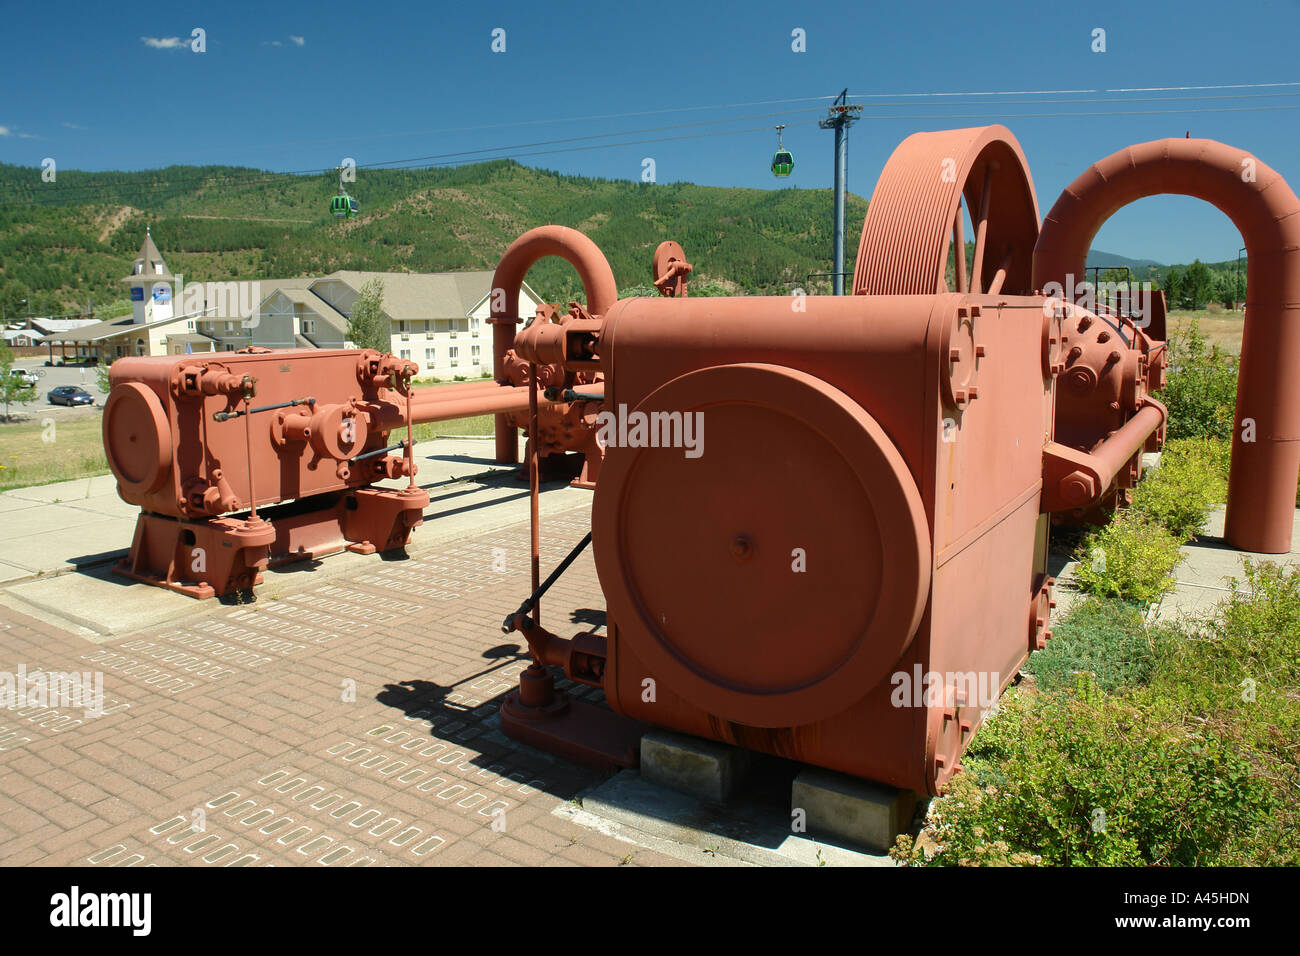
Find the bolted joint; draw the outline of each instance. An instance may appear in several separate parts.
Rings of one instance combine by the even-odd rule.
[[[1079,469],[1060,480],[1059,489],[1062,499],[1072,505],[1083,506],[1095,499],[1099,493],[1095,478]]]

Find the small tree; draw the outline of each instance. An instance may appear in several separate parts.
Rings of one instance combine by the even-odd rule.
[[[391,322],[383,310],[384,288],[382,280],[377,277],[369,280],[363,285],[348,320],[348,336],[357,348],[364,349],[368,348],[387,353],[391,348]]]
[[[1165,275],[1163,287],[1169,308],[1176,309],[1181,307],[1181,299],[1184,284],[1181,270],[1171,267]]]
[[[24,404],[34,400],[36,392],[35,387],[26,385],[21,378],[11,375],[15,356],[5,340],[0,339],[0,398],[3,402],[5,421],[11,420],[10,409],[11,403]]]
[[[1190,309],[1195,310],[1213,298],[1213,276],[1209,268],[1198,259],[1186,268],[1183,275],[1182,288],[1184,294],[1190,301]]]
[[[104,361],[94,367],[94,373],[96,377],[97,385],[102,392],[107,393],[111,390],[110,375],[110,368],[114,359],[106,356]]]

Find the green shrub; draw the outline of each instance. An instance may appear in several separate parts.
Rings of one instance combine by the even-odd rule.
[[[1170,441],[1166,444],[1159,467],[1147,475],[1134,489],[1132,510],[1163,527],[1181,541],[1188,541],[1201,531],[1213,507],[1226,501],[1229,445],[1226,441],[1210,438],[1186,438]]]
[[[1035,677],[1039,689],[1045,691],[1066,690],[1072,686],[1077,672],[1089,672],[1098,687],[1108,692],[1124,687],[1143,685],[1148,681],[1161,655],[1172,640],[1172,633],[1166,626],[1148,626],[1139,606],[1119,601],[1088,597],[1075,605],[1067,616],[1053,627],[1053,638],[1044,649],[1033,653],[1026,667]]]
[[[1219,603],[1213,616],[1187,624],[1187,639],[1178,645],[1167,669],[1166,682],[1171,693],[1194,694],[1193,703],[1201,709],[1213,709],[1300,729],[1300,568],[1243,559],[1243,578],[1229,577],[1230,595]]]
[[[1150,518],[1129,509],[1117,513],[1109,524],[1085,536],[1078,552],[1075,579],[1081,589],[1096,596],[1111,597],[1144,605],[1154,603],[1175,588],[1172,572],[1183,558],[1180,549],[1182,542]]]
[[[1169,347],[1170,368],[1167,385],[1159,397],[1169,410],[1168,438],[1207,437],[1230,440],[1232,436],[1237,382],[1238,358],[1215,347],[1208,347],[1195,321],[1171,337]]]
[[[999,865],[1031,863],[1050,865],[1208,865],[1242,858],[1242,835],[1255,832],[1267,821],[1273,801],[1269,785],[1231,740],[1214,729],[1166,714],[1161,707],[1103,694],[1088,675],[1079,675],[1070,694],[1011,694],[974,742],[965,759],[967,771],[954,777],[948,793],[931,804],[930,827],[938,852],[931,862],[940,865]],[[924,853],[903,841],[894,856],[910,863],[924,862]]]

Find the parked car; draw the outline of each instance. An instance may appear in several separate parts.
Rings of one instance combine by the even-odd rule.
[[[78,386],[57,386],[50,390],[47,397],[50,404],[59,404],[71,406],[88,405],[93,405],[95,400],[91,394]]]
[[[11,378],[19,381],[24,386],[30,387],[34,386],[38,383],[39,379],[38,375],[28,369],[12,368],[10,371]]]

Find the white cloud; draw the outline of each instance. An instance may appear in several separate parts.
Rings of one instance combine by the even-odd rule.
[[[175,50],[184,49],[189,46],[189,41],[178,37],[147,37],[143,36],[139,38],[145,45],[153,49]]]
[[[86,129],[86,127],[73,123],[64,121],[61,125],[67,129],[76,130],[82,130]]]
[[[9,128],[5,126],[0,125],[0,137],[8,137],[12,134]]]
[[[305,38],[301,36],[289,35],[289,40],[296,46],[301,47],[305,45]]]
[[[0,125],[0,137],[16,137],[22,139],[34,139],[38,137],[33,134],[15,131],[16,129],[6,126]]]

